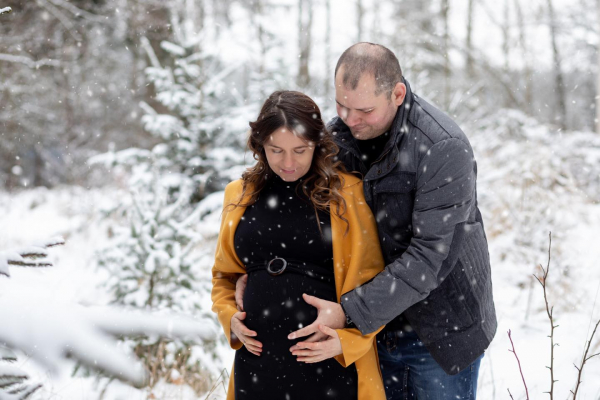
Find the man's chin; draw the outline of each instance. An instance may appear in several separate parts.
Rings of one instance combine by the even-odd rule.
[[[360,140],[367,140],[372,138],[371,132],[365,129],[356,131],[351,129],[351,133],[355,139]]]
[[[355,139],[360,140],[364,140],[364,139],[366,136],[366,131],[363,129],[355,130],[357,129],[350,129],[352,135]]]

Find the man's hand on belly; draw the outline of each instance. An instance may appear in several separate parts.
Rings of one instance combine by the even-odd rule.
[[[333,357],[343,353],[340,339],[338,334],[335,330],[323,325],[319,325],[320,332],[326,335],[327,339],[316,343],[305,342],[301,342],[291,348],[292,354],[298,357],[296,361],[308,363],[316,363]]]
[[[339,303],[323,300],[316,297],[305,294],[303,294],[304,301],[310,305],[316,308],[318,315],[316,320],[311,324],[289,334],[288,339],[293,340],[302,337],[312,335],[303,342],[301,342],[289,349],[292,351],[299,345],[303,343],[308,343],[317,342],[328,339],[330,337],[319,329],[319,325],[323,325],[332,329],[340,329],[345,327],[346,320],[345,315],[341,306]]]

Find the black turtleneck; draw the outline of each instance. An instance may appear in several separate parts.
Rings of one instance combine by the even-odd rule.
[[[330,216],[324,212],[319,211],[319,217],[322,235],[319,230],[314,209],[308,198],[300,188],[296,192],[297,182],[286,182],[275,174],[262,190],[256,203],[247,208],[236,230],[234,241],[236,252],[241,261],[246,265],[263,262],[278,257],[300,260],[324,267],[333,270]]]
[[[363,140],[356,140],[361,155],[361,159],[365,165],[365,166],[370,167],[381,155],[390,137],[390,131],[371,139]]]

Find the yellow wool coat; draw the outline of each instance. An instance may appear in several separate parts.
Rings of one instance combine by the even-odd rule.
[[[343,216],[349,221],[348,225],[332,212],[331,221],[334,270],[337,298],[338,302],[342,294],[347,292],[368,281],[384,269],[384,263],[378,239],[376,224],[371,211],[364,198],[362,181],[350,174],[342,174],[344,185],[340,195],[346,200],[347,210]],[[228,184],[225,190],[224,208],[214,264],[212,271],[213,282],[212,297],[213,305],[212,310],[216,313],[231,347],[237,351],[243,344],[238,340],[232,342],[230,326],[232,316],[237,312],[235,297],[235,282],[240,275],[245,273],[245,267],[236,254],[234,244],[234,235],[239,222],[245,211],[245,207],[226,207],[230,204],[237,204],[242,192],[242,181],[238,180]],[[343,352],[334,358],[345,368],[355,362],[358,375],[358,400],[385,400],[385,396],[376,348],[375,336],[378,331],[364,336],[355,328],[337,329],[340,338]],[[227,399],[234,400],[234,376],[232,368]]]

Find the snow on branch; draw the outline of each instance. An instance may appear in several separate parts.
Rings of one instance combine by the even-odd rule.
[[[23,383],[29,378],[28,374],[17,367],[3,362],[0,366],[0,400],[23,400],[27,398],[41,387],[41,384],[34,384],[34,385]]]
[[[24,56],[20,56],[0,53],[0,61],[4,61],[16,63],[21,63],[27,65],[28,67],[37,69],[41,67],[46,65],[56,67],[61,67],[61,60],[56,60],[48,59],[35,61],[28,57]]]
[[[1,9],[0,10],[0,15],[7,14],[12,12],[12,8],[10,7],[6,7]]]
[[[16,356],[13,351],[1,345],[0,346],[0,361],[16,361]]]
[[[9,385],[10,389],[5,392],[0,390],[0,400],[25,400],[29,398],[34,392],[41,388],[41,384],[34,385],[22,384],[21,381],[10,381]]]
[[[9,265],[17,266],[36,267],[51,267],[53,264],[46,259],[48,255],[45,249],[47,248],[65,244],[63,237],[55,237],[40,242],[24,248],[10,250],[0,251],[0,275],[10,276],[9,271]]]
[[[155,335],[171,339],[182,338],[205,342],[216,341],[217,333],[213,324],[201,319],[194,320],[182,317],[152,314],[145,312],[130,312],[122,309],[104,308],[89,308],[72,304],[55,304],[51,302],[42,302],[20,295],[5,295],[0,298],[0,321],[12,321],[0,327],[0,341],[10,347],[24,352],[54,373],[58,373],[60,365],[68,357],[76,360],[92,369],[101,371],[119,379],[143,387],[147,379],[143,366],[135,357],[120,350],[113,336],[150,336]],[[3,374],[6,365],[0,368],[0,379],[4,379]],[[10,375],[17,370],[6,371]]]

